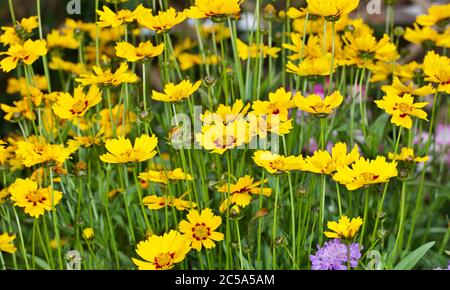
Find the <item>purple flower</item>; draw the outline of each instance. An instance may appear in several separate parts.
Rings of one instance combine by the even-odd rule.
[[[357,243],[353,243],[349,245],[343,244],[340,239],[333,239],[333,240],[326,242],[323,247],[319,247],[315,255],[311,255],[310,258],[312,265],[312,270],[347,270],[348,250],[350,250],[350,268],[356,268],[358,264],[358,260],[361,258],[361,254],[360,250],[363,248]]]

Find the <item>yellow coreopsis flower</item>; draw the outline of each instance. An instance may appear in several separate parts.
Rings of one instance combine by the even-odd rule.
[[[132,62],[141,61],[147,61],[154,57],[160,55],[164,50],[164,43],[158,44],[160,45],[154,46],[150,41],[146,41],[148,42],[143,42],[139,43],[138,47],[135,47],[131,44],[127,42],[118,42],[115,48],[116,52],[116,56],[124,58],[128,61]]]
[[[16,252],[17,249],[16,248],[13,243],[16,237],[15,235],[9,235],[8,233],[4,233],[0,235],[0,252],[4,252],[12,254]]]
[[[396,125],[409,129],[412,127],[412,120],[410,116],[414,116],[424,120],[428,121],[427,114],[424,110],[420,109],[424,107],[429,103],[427,102],[422,102],[414,103],[414,98],[409,94],[405,94],[401,97],[393,94],[389,94],[384,96],[382,100],[376,100],[375,102],[379,108],[383,109],[388,114],[392,115],[391,122]]]
[[[438,91],[443,92],[450,94],[450,58],[445,56],[441,56],[437,54],[433,51],[427,53],[424,59],[423,68],[426,77],[425,80],[438,84]]]
[[[252,113],[259,115],[267,115],[278,116],[280,119],[280,121],[287,121],[288,117],[289,109],[294,108],[293,96],[291,91],[287,91],[283,88],[279,88],[274,92],[269,93],[269,101],[260,101],[258,100],[253,103],[252,107],[253,111]]]
[[[21,141],[17,142],[17,148],[16,153],[17,157],[21,160],[24,166],[29,167],[39,164],[43,163],[52,162],[62,163],[66,161],[69,157],[72,152],[61,144],[48,144],[45,140],[41,139],[33,138],[28,138],[28,141]]]
[[[270,173],[274,174],[278,173],[282,173],[294,170],[304,170],[305,166],[305,159],[301,156],[284,156],[268,151],[259,150],[254,153],[253,158],[254,162],[259,166],[264,168]]]
[[[428,156],[419,157],[415,156],[413,148],[405,147],[404,146],[401,150],[400,154],[396,153],[393,153],[389,152],[388,154],[388,158],[392,160],[421,163],[428,161]]]
[[[371,68],[374,64],[374,60],[377,60],[385,62],[390,62],[399,58],[396,45],[390,42],[390,37],[385,34],[381,40],[377,41],[373,35],[369,34],[363,34],[356,36],[349,32],[346,32],[343,41],[345,42],[344,53],[346,60],[343,60],[344,63],[350,65],[355,64],[361,68]]]
[[[241,207],[244,207],[250,204],[252,197],[251,195],[258,195],[271,196],[272,192],[272,189],[267,187],[262,188],[262,184],[267,183],[267,179],[260,181],[254,182],[254,178],[250,176],[246,175],[246,176],[239,178],[236,184],[225,184],[218,188],[217,191],[222,193],[229,194],[230,198],[225,200],[220,207],[220,211],[222,212],[231,204],[235,204]]]
[[[196,203],[182,199],[188,193],[185,193],[179,198],[168,196],[159,197],[155,195],[147,196],[143,198],[142,203],[146,206],[151,210],[156,210],[169,206],[175,207],[176,209],[181,211],[188,210],[195,208],[197,206]]]
[[[136,139],[133,147],[129,139],[125,139],[123,136],[113,139],[107,140],[105,146],[109,153],[104,154],[99,157],[103,162],[110,163],[121,163],[138,162],[142,162],[150,159],[154,157],[157,153],[155,149],[159,139],[155,136],[149,136],[144,134]]]
[[[187,98],[196,92],[199,88],[203,81],[200,80],[193,84],[188,80],[184,80],[180,82],[180,83],[176,85],[172,83],[167,83],[164,88],[164,93],[161,93],[154,90],[152,92],[152,99],[155,100],[165,102],[179,102]]]
[[[9,200],[10,193],[8,189],[9,188],[2,188],[4,189],[0,190],[0,204],[2,204],[6,202],[8,200]]]
[[[191,175],[183,172],[181,168],[177,168],[172,171],[172,170],[163,171],[150,170],[146,172],[143,172],[139,174],[139,178],[142,180],[160,183],[167,184],[171,181],[174,180],[174,181],[179,180],[191,180],[193,179]]]
[[[159,34],[159,33],[163,33],[169,30],[176,25],[182,22],[187,18],[187,14],[185,11],[179,12],[172,7],[165,11],[159,11],[157,15],[147,15],[144,17],[138,17],[138,22],[143,26],[154,31]]]
[[[16,25],[9,27],[0,27],[4,32],[0,37],[0,43],[4,44],[5,46],[8,45],[20,44],[22,40],[20,39],[23,37],[23,33],[25,33],[29,35],[33,30],[39,26],[38,20],[38,16],[32,16],[27,18],[23,18],[19,21],[16,21]],[[22,33],[22,37],[18,35]]]
[[[326,96],[323,100],[319,95],[313,94],[308,95],[306,98],[300,95],[296,95],[294,98],[294,102],[297,107],[301,110],[308,113],[313,114],[320,116],[324,116],[328,115],[332,113],[334,109],[341,105],[343,98],[339,91],[335,91],[334,93],[329,96]]]
[[[207,250],[215,247],[214,241],[220,241],[224,239],[224,235],[222,233],[214,231],[221,225],[222,221],[221,217],[214,215],[210,208],[206,208],[200,213],[196,210],[190,210],[187,216],[187,220],[182,220],[179,224],[179,228],[183,238],[187,240],[192,248],[200,251],[204,246]]]
[[[239,39],[237,41],[237,48],[239,56],[242,60],[246,60],[249,58],[258,58],[262,55],[263,58],[267,58],[268,56],[272,58],[277,58],[279,53],[281,49],[277,47],[270,47],[262,44],[260,45],[254,43],[250,45],[248,45]]]
[[[348,190],[355,190],[361,187],[377,183],[385,183],[391,178],[397,176],[397,164],[395,161],[391,162],[386,162],[386,158],[382,156],[378,156],[375,160],[369,160],[361,157],[354,162],[351,167],[347,166],[338,168],[336,173],[333,175],[333,179],[346,186]]]
[[[29,214],[32,217],[39,218],[39,216],[43,215],[46,210],[50,211],[58,204],[62,197],[62,193],[58,191],[53,190],[53,194],[50,186],[46,188],[39,187],[37,183],[29,179],[23,179],[19,178],[10,186],[9,190],[11,194],[11,199],[14,203],[15,206],[22,207],[24,208],[25,213]]]
[[[444,27],[448,24],[450,23],[450,4],[445,4],[447,5],[432,5],[428,10],[428,14],[424,15],[421,15],[417,16],[416,21],[419,25],[426,26],[431,26],[436,25]]]
[[[74,75],[79,75],[83,73],[86,73],[86,69],[84,64],[80,63],[73,63],[69,61],[64,60],[58,56],[53,56],[55,57],[52,57],[50,62],[49,64],[49,68],[53,70],[60,70],[69,72]]]
[[[421,97],[423,97],[434,93],[436,91],[435,90],[431,84],[426,85],[422,87],[416,88],[415,87],[413,82],[411,82],[407,85],[403,84],[398,77],[394,77],[393,82],[391,85],[387,86],[382,86],[382,91],[383,91],[387,94],[389,94],[401,96],[405,94],[410,94],[414,96]]]
[[[407,27],[403,36],[406,40],[412,43],[419,45],[424,45],[429,47],[439,44],[437,43],[442,44],[441,40],[441,36],[437,31],[432,28],[428,26],[422,27],[424,28],[419,27],[415,22],[414,25],[414,29],[408,28]]]
[[[250,136],[258,136],[263,139],[267,138],[270,133],[273,133],[282,136],[290,133],[292,128],[293,128],[292,123],[292,119],[291,119],[285,121],[281,121],[279,116],[277,115],[256,114],[252,112],[248,114],[247,119],[249,123]]]
[[[96,11],[99,16],[99,21],[98,23],[100,27],[118,27],[123,24],[127,24],[132,22],[138,18],[138,17],[151,14],[152,9],[146,8],[141,4],[139,4],[134,11],[132,11],[125,9],[120,10],[115,13],[110,9],[106,6],[103,6],[103,11],[99,10]]]
[[[101,92],[97,86],[91,86],[87,94],[83,93],[83,87],[77,87],[74,92],[73,98],[69,93],[64,93],[58,96],[57,102],[53,104],[52,108],[55,114],[62,119],[72,120],[71,119],[83,117],[90,108],[98,104],[101,100]]]
[[[0,36],[0,43],[4,45],[4,46],[11,45],[20,44],[21,42],[21,40],[19,36],[17,35],[16,30],[14,27],[1,27],[1,30],[3,30],[3,32]]]
[[[124,61],[120,66],[113,74],[110,69],[103,71],[101,67],[93,66],[94,73],[82,74],[81,73],[80,77],[74,80],[78,82],[83,86],[91,85],[106,86],[104,87],[113,86],[117,86],[123,83],[134,83],[138,81],[137,75],[133,73],[128,71],[128,65]]]
[[[317,0],[307,0],[308,5],[307,10],[312,14],[323,16],[328,21],[337,21],[342,16],[350,13],[357,8],[359,4],[359,0],[335,0],[331,1]]]
[[[8,51],[0,53],[0,55],[8,55],[0,62],[0,66],[4,72],[8,72],[16,68],[19,61],[25,64],[30,65],[34,63],[39,57],[44,55],[47,53],[46,42],[45,40],[38,40],[34,41],[29,39],[23,44],[16,44],[9,47]]]
[[[89,227],[84,229],[83,228],[82,237],[87,240],[88,240],[93,238],[94,236],[94,232],[93,228]]]
[[[167,270],[173,268],[178,263],[184,260],[185,256],[190,250],[188,243],[182,237],[179,232],[170,229],[170,232],[160,236],[155,235],[151,236],[146,240],[140,242],[137,246],[136,252],[144,261],[133,258],[132,259],[135,265],[137,265],[139,270]]]
[[[21,77],[19,78],[10,78],[9,77],[7,86],[6,93],[11,94],[18,93],[22,96],[27,96],[30,89],[30,85],[27,85],[27,81],[25,77]],[[46,90],[48,89],[48,85],[47,80],[45,76],[37,75],[36,75],[32,78],[32,82],[36,88],[42,91]]]
[[[220,104],[215,112],[206,111],[205,113],[200,116],[200,118],[205,126],[216,124],[221,124],[225,125],[240,119],[244,118],[250,108],[251,104],[249,103],[244,106],[244,104],[242,100],[239,99],[231,106]]]
[[[314,173],[327,174],[329,175],[335,172],[338,168],[349,165],[359,158],[360,156],[357,145],[355,145],[351,152],[347,153],[347,144],[340,142],[335,144],[332,150],[331,155],[328,151],[320,150],[314,152],[313,156],[308,156],[305,160],[306,164],[304,170],[309,171]]]
[[[303,60],[297,65],[296,65],[290,61],[288,63],[286,66],[286,70],[287,72],[296,74],[300,76],[325,76],[330,75],[331,69],[331,65],[332,57],[330,53],[327,53],[322,56],[317,58],[308,58]],[[333,71],[334,73],[335,68],[334,66]]]
[[[79,45],[80,45],[79,41],[75,38],[73,30],[62,31],[58,30],[52,30],[47,36],[47,45],[48,49],[57,48],[78,49]]]
[[[350,219],[346,216],[340,216],[339,222],[331,221],[327,222],[327,227],[332,231],[325,231],[324,233],[326,237],[331,238],[337,238],[347,240],[352,240],[357,234],[362,224],[363,224],[363,220],[359,217]]]
[[[0,107],[5,113],[4,119],[8,121],[14,120],[18,120],[23,117],[30,120],[34,120],[36,117],[34,113],[30,107],[30,100],[29,102],[27,97],[23,99],[18,101],[13,101],[14,106],[10,106],[5,104],[0,104]]]
[[[113,125],[111,122],[111,114],[112,112],[112,119],[114,123],[114,127],[116,132],[121,135],[127,135],[131,131],[131,127],[132,123],[136,121],[137,117],[136,114],[129,110],[125,110],[125,105],[121,104],[112,108],[111,112],[108,107],[100,111],[100,132],[104,138],[109,138],[113,136]]]
[[[230,16],[236,15],[240,13],[240,6],[243,0],[196,0],[194,6],[191,6],[189,10],[187,11],[188,17],[197,19],[202,18],[212,17],[214,19],[221,19],[225,17]]]

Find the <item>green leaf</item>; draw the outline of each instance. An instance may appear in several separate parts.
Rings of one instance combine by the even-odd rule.
[[[415,250],[409,254],[394,267],[394,270],[411,270],[427,252],[434,246],[435,242],[434,241],[425,244]]]
[[[376,152],[380,143],[383,139],[384,132],[389,118],[389,115],[385,114],[381,114],[372,124],[369,128],[368,131],[369,132],[367,137],[366,138],[366,143],[369,148],[372,152]]]
[[[34,258],[36,264],[42,268],[44,270],[51,270],[51,269],[47,262],[40,258],[36,256]],[[32,255],[28,254],[26,255],[31,259],[32,259]]]

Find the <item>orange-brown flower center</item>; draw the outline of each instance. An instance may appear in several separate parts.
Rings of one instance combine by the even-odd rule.
[[[404,118],[405,117],[414,109],[414,107],[408,104],[404,103],[396,103],[394,106],[394,110],[398,110],[402,113],[400,113],[400,117]]]
[[[166,269],[170,268],[173,264],[173,260],[175,253],[162,253],[155,257],[154,262],[156,269]]]
[[[194,238],[199,241],[201,240],[205,240],[211,235],[211,231],[210,227],[207,227],[205,223],[198,223],[192,228],[193,234],[193,238]]]
[[[365,172],[360,175],[360,177],[364,180],[362,181],[368,182],[372,182],[379,178],[379,175],[376,175],[372,173],[366,172]]]
[[[42,190],[33,190],[35,191],[31,191],[26,195],[26,199],[30,202],[33,203],[34,207],[39,201],[41,203],[45,201],[46,199],[46,197],[44,195]]]
[[[82,113],[87,107],[88,105],[88,101],[86,100],[78,100],[72,105],[72,109],[70,110],[73,115]]]

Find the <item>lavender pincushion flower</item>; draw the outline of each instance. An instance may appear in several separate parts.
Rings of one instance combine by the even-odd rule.
[[[361,258],[361,254],[360,250],[363,248],[357,243],[351,243],[348,248],[347,245],[342,243],[340,239],[333,239],[333,240],[326,242],[323,247],[319,247],[315,255],[311,255],[310,258],[312,265],[312,270],[347,270],[348,253],[348,249],[350,249],[350,265],[352,268],[356,268],[358,264],[358,260]]]

